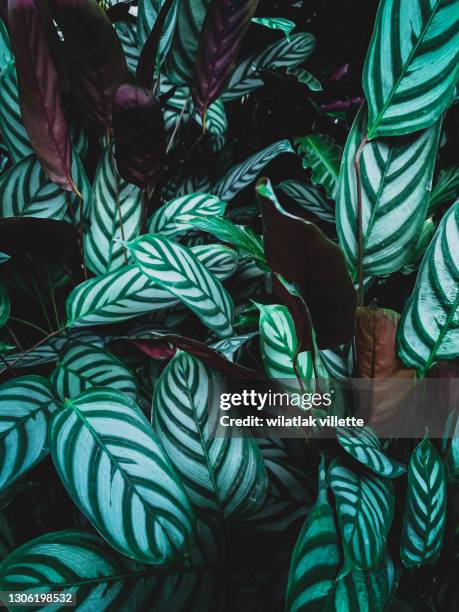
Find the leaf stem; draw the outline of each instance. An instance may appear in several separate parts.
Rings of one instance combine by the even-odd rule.
[[[364,147],[368,141],[368,135],[365,135],[358,148],[355,154],[354,161],[354,165],[356,178],[357,198],[357,215],[356,219],[357,223],[357,258],[358,280],[358,306],[363,306],[364,298],[364,269],[363,260],[364,256],[363,233],[363,211],[362,196],[361,175],[360,160]]]
[[[8,365],[11,369],[13,367],[18,363],[24,359],[29,353],[40,346],[50,338],[56,336],[66,330],[66,326],[59,329],[47,335],[34,345],[21,354],[18,358]],[[7,368],[3,368],[5,369],[0,370],[0,374],[6,371]]]

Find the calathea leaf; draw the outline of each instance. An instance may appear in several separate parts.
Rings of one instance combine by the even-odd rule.
[[[136,22],[128,21],[122,21],[115,23],[115,29],[118,37],[122,45],[125,56],[128,69],[131,74],[135,74],[139,56],[139,50],[137,44]]]
[[[37,255],[41,257],[66,259],[77,243],[77,232],[72,226],[65,222],[56,220],[27,217],[0,218],[0,243],[5,251],[12,256],[22,256],[29,253]]]
[[[68,296],[66,307],[69,327],[109,324],[130,319],[146,313],[161,309],[170,308],[180,303],[180,299],[165,289],[161,287],[146,275],[141,272],[135,264],[122,266],[114,271],[86,281],[77,286]],[[234,269],[236,262],[236,254],[230,249],[222,245],[207,245],[190,248],[203,265],[220,280],[224,280]]]
[[[313,184],[323,186],[329,198],[335,198],[338,182],[340,168],[341,154],[341,148],[332,140],[330,136],[321,134],[311,134],[311,135],[295,139],[295,143],[298,147],[299,153],[302,154],[302,162],[304,168],[310,168],[312,172],[312,180]]]
[[[92,129],[102,133],[112,126],[112,100],[117,87],[127,79],[127,66],[122,46],[108,17],[95,0],[56,0],[56,18],[63,33],[68,59],[70,65],[74,100],[82,117]]]
[[[139,0],[137,24],[137,33],[138,45],[140,49],[144,46],[150,34],[157,22],[161,8],[166,4],[165,0]],[[158,46],[158,59],[162,61],[170,47],[176,24],[178,7],[179,2],[176,0],[172,0],[172,5],[169,9],[167,16],[163,25]]]
[[[231,336],[234,305],[231,298],[219,281],[205,267],[193,254],[191,250],[168,239],[158,234],[148,234],[128,244],[129,250],[140,270],[165,289],[177,297],[185,304],[211,329],[220,337]]]
[[[199,40],[199,35],[201,31],[207,9],[210,6],[211,0],[183,0],[177,14],[177,21],[172,41],[171,47],[166,57],[166,62],[165,66],[167,75],[174,84],[179,85],[187,85],[191,84],[195,64]]]
[[[376,474],[388,478],[395,478],[400,476],[406,472],[405,466],[385,455],[381,448],[378,438],[370,428],[363,428],[355,429],[348,427],[339,427],[337,430],[337,438],[339,443],[349,454]]]
[[[293,21],[283,18],[253,18],[252,22],[266,27],[271,29],[280,30],[284,33],[287,39],[289,39],[289,34],[293,31],[295,27],[295,23]]]
[[[131,239],[139,234],[142,209],[142,193],[139,188],[124,181],[115,170],[110,152],[107,148],[101,157],[95,176],[91,198],[90,225],[85,229],[84,242],[84,253],[87,267],[96,274],[101,274],[115,269],[127,262],[127,252],[121,241]]]
[[[202,363],[186,353],[178,352],[165,369],[156,385],[153,399],[152,422],[163,447],[180,475],[194,506],[210,512],[217,512],[226,518],[239,518],[252,514],[263,503],[267,486],[267,476],[262,457],[254,440],[248,437],[238,436],[230,431],[224,436],[213,436],[212,421],[209,417],[210,406],[208,373]]]
[[[429,201],[428,214],[432,214],[438,210],[443,205],[452,202],[459,197],[459,167],[452,167],[440,171],[433,187]]]
[[[264,248],[267,261],[273,271],[295,286],[308,309],[317,338],[318,348],[330,348],[349,342],[353,336],[356,302],[355,291],[346,269],[344,258],[338,247],[325,236],[317,226],[284,211],[277,200],[269,181],[261,178],[256,187],[263,218]],[[300,348],[310,348],[310,330],[304,330],[304,321],[301,325],[295,321]]]
[[[148,231],[151,233],[160,233],[164,236],[171,237],[180,235],[190,230],[189,221],[194,218],[221,216],[224,214],[227,204],[214,195],[205,193],[191,193],[191,194],[170,200],[154,212],[148,223]]]
[[[236,3],[229,0],[217,0],[211,3],[207,11],[200,36],[193,79],[192,94],[194,105],[199,115],[204,118],[207,108],[217,99],[231,74],[235,60],[247,30],[258,6],[258,0],[240,0]]]
[[[82,392],[92,387],[109,387],[123,392],[135,400],[137,396],[137,387],[134,375],[122,362],[108,352],[91,344],[70,342],[68,346],[60,355],[57,367],[51,375],[50,380],[61,400],[78,396]]]
[[[9,63],[4,71],[0,72],[0,131],[5,144],[13,161],[17,161],[33,153],[33,149],[30,140],[29,136],[23,124],[20,109],[16,70],[14,63]]]
[[[371,570],[378,568],[384,557],[387,535],[392,522],[394,505],[394,494],[391,481],[371,473],[363,473],[359,475],[335,458],[330,465],[327,477],[330,486],[334,493],[339,525],[343,541],[345,563],[340,576],[344,576],[354,569]]]
[[[56,469],[74,502],[109,543],[123,554],[145,563],[160,564],[173,562],[189,550],[192,538],[194,518],[188,498],[178,478],[145,417],[136,403],[123,393],[109,388],[90,389],[76,398],[66,402],[63,409],[55,413],[50,425],[50,446]]]
[[[70,192],[73,188],[71,173],[71,146],[68,128],[62,106],[57,75],[47,43],[45,31],[39,14],[33,0],[11,0],[8,4],[8,21],[18,80],[19,100],[22,120],[26,129],[35,152],[49,178],[63,189]]]
[[[439,122],[429,129],[403,139],[379,139],[364,146],[360,159],[360,170],[362,193],[363,268],[365,275],[386,275],[397,271],[411,261],[426,214],[439,137],[440,126]],[[354,158],[366,131],[366,109],[362,108],[359,112],[349,135],[343,155],[337,199],[337,229],[341,247],[345,253],[352,274],[356,279],[358,266],[357,225],[358,208],[356,176],[354,165]]]
[[[438,453],[426,436],[413,452],[410,458],[408,469],[408,487],[404,517],[400,553],[403,564],[408,568],[414,568],[426,564],[434,564],[442,549],[446,517],[446,481],[444,465]]]
[[[458,2],[445,0],[431,0],[426,3],[421,0],[414,0],[407,5],[393,0],[383,0],[380,4],[372,37],[364,66],[363,85],[369,108],[368,137],[401,135],[411,133],[433,125],[450,103],[458,77],[459,33],[457,26]]]
[[[223,94],[223,100],[226,101],[237,99],[263,86],[264,84],[259,71],[264,68],[273,67],[295,67],[302,63],[313,51],[315,44],[315,40],[312,34],[306,33],[298,33],[291,36],[289,40],[285,39],[271,44],[262,50],[251,55],[239,63],[233,73]]]
[[[283,140],[277,142],[262,150],[256,153],[246,160],[232,167],[224,178],[218,181],[211,191],[223,200],[228,202],[238,193],[254,181],[266,165],[282,153],[295,153],[288,140]]]
[[[281,182],[278,187],[281,191],[293,200],[301,207],[325,221],[332,223],[335,221],[335,208],[330,201],[325,198],[317,187],[293,179]]]
[[[456,357],[459,338],[459,200],[451,208],[443,217],[433,239],[424,256],[418,275],[414,291],[406,307],[399,325],[397,337],[399,355],[405,365],[426,372],[435,361],[452,359]]]
[[[5,326],[9,318],[10,314],[10,301],[8,292],[6,287],[0,278],[0,329]]]
[[[115,156],[118,172],[126,181],[150,192],[154,189],[164,167],[166,146],[164,122],[162,113],[156,97],[147,90],[138,86],[129,84],[123,84],[116,90],[113,101],[113,126],[116,145]]]
[[[50,384],[44,377],[32,375],[15,378],[0,385],[0,490],[3,491],[48,454],[47,430],[50,416],[55,407],[55,397]]]

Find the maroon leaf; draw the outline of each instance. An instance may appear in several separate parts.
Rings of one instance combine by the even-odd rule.
[[[110,20],[95,0],[56,0],[56,18],[63,32],[71,73],[73,95],[77,107],[83,119],[89,127],[100,133],[111,128],[112,118],[112,99],[117,88],[127,78],[127,67],[123,49]]]
[[[74,249],[78,242],[78,231],[69,224],[63,221],[30,217],[8,217],[0,219],[0,240],[1,250],[11,256],[21,256],[29,253],[40,256],[56,258],[64,258]]]
[[[71,176],[71,146],[68,129],[62,106],[57,75],[47,43],[46,33],[41,21],[46,17],[38,12],[32,0],[10,0],[8,7],[8,22],[12,47],[15,57],[18,80],[19,100],[23,123],[36,154],[49,178],[64,190],[71,191],[73,187]],[[49,23],[46,29],[54,27]]]
[[[288,283],[295,287],[309,312],[319,348],[330,348],[349,342],[354,334],[356,303],[356,293],[347,270],[343,254],[337,245],[327,238],[323,232],[314,224],[284,211],[277,200],[270,183],[268,179],[260,179],[256,189],[262,212],[265,257],[273,272],[277,273]],[[299,318],[301,311],[298,307],[292,314],[299,341],[303,350],[312,348],[309,331]]]
[[[142,189],[152,190],[156,184],[165,164],[165,158],[166,142],[163,116],[156,97],[146,89],[131,84],[123,84],[116,91],[113,103],[113,125],[116,145],[115,154],[118,171],[125,180],[136,185]]]
[[[207,11],[200,36],[192,89],[192,96],[196,109],[202,118],[211,103],[216,100],[222,91],[233,70],[236,58],[244,36],[256,11],[258,0],[213,0]]]

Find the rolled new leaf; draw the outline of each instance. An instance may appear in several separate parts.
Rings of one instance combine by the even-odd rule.
[[[122,45],[110,20],[95,0],[56,0],[56,18],[63,33],[70,66],[73,92],[75,103],[84,121],[94,130],[101,133],[110,128],[112,121],[112,100],[117,87],[127,78],[127,65]]]
[[[10,0],[8,7],[8,18],[10,38],[14,54],[18,81],[19,101],[23,123],[37,156],[49,178],[67,192],[72,190],[71,167],[72,159],[69,132],[63,110],[60,94],[57,73],[47,43],[45,30],[33,0]]]
[[[243,39],[257,8],[258,0],[213,0],[206,14],[200,37],[193,80],[192,93],[193,101],[199,115],[203,117],[211,103],[216,100],[222,91],[232,73],[237,55]]]
[[[264,246],[266,258],[272,270],[297,289],[309,312],[319,348],[328,348],[347,343],[352,339],[354,332],[356,305],[356,294],[347,270],[343,254],[339,248],[323,234],[317,226],[283,210],[275,195],[270,183],[267,179],[260,179],[256,189],[261,208],[263,220]],[[309,334],[302,321],[298,321],[293,311],[301,351],[311,347]]]
[[[142,189],[152,190],[155,186],[164,167],[166,146],[164,119],[156,97],[144,88],[129,84],[123,84],[116,91],[113,102],[113,125],[116,145],[115,154],[118,172],[128,182],[133,184]]]

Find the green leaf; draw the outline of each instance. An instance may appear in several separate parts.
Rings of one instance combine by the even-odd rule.
[[[0,216],[5,217],[29,216],[62,220],[66,216],[69,201],[72,208],[69,218],[79,218],[81,201],[75,194],[64,191],[56,184],[50,181],[41,166],[34,153],[22,159],[10,168],[0,179]],[[89,208],[90,190],[90,185],[78,155],[73,151],[72,160],[72,177],[82,196],[85,211]]]
[[[338,441],[341,445],[349,454],[376,474],[388,478],[397,478],[406,472],[406,468],[401,464],[386,456],[383,452],[378,438],[370,428],[363,428],[339,427],[337,430],[337,437]]]
[[[189,226],[208,232],[220,240],[232,244],[242,256],[252,257],[263,264],[267,265],[265,259],[261,237],[254,233],[250,228],[240,225],[236,225],[227,219],[215,216],[206,218],[196,218],[189,221]]]
[[[205,325],[211,329],[220,337],[225,337],[232,334],[232,322],[234,314],[234,306],[231,298],[220,282],[199,260],[190,249],[172,241],[158,234],[147,234],[128,244],[129,250],[136,264],[141,271],[159,285],[177,297],[197,315]]]
[[[341,148],[333,140],[330,136],[321,134],[311,134],[311,135],[295,139],[295,143],[298,147],[298,150],[302,157],[303,168],[310,168],[312,173],[312,181],[314,185],[322,185],[324,188],[328,197],[334,200],[338,184],[341,155]]]
[[[459,197],[459,167],[453,167],[440,171],[433,187],[429,202],[428,214],[432,214],[445,204],[450,203]]]
[[[226,207],[226,203],[211,194],[201,193],[194,193],[174,199],[168,202],[155,211],[148,223],[148,229],[149,233],[160,233],[164,236],[170,237],[179,235],[190,230],[189,221],[195,218],[219,216],[224,214]]]
[[[411,262],[426,214],[439,137],[440,123],[427,130],[405,138],[379,139],[366,144],[360,157],[362,198],[363,259],[365,275],[372,276],[389,274],[398,271],[405,265]],[[357,190],[354,157],[366,131],[366,111],[363,107],[357,116],[346,143],[341,167],[336,214],[339,240],[355,279],[357,274]]]
[[[118,37],[122,45],[125,55],[128,68],[130,72],[134,75],[136,71],[140,51],[137,45],[137,39],[136,24],[130,21],[120,21],[114,24]],[[152,4],[150,0],[150,5]]]
[[[8,292],[6,286],[0,278],[0,329],[5,326],[9,318],[10,314],[10,301]]]
[[[426,436],[413,452],[410,458],[408,469],[408,487],[401,539],[400,554],[403,564],[409,569],[435,563],[442,549],[446,518],[446,504],[447,498],[445,470],[441,458]]]
[[[166,57],[165,65],[167,75],[172,82],[177,85],[187,85],[191,83],[193,75],[199,40],[199,36],[204,20],[206,12],[210,4],[211,0],[182,0],[181,6],[177,14],[177,21],[170,49]]]
[[[91,344],[77,343],[70,343],[60,356],[57,368],[51,374],[50,381],[55,387],[57,393],[61,400],[76,397],[82,392],[92,387],[110,387],[125,393],[135,400],[137,396],[137,387],[135,377],[125,365],[110,353]]]
[[[14,61],[14,55],[12,54],[10,42],[8,32],[5,23],[0,19],[0,74],[11,65]]]
[[[184,352],[178,352],[165,369],[156,385],[152,410],[152,422],[163,447],[180,476],[194,506],[212,512],[217,512],[226,518],[242,517],[252,514],[263,502],[266,493],[267,479],[264,463],[255,441],[248,437],[240,436],[230,429],[225,436],[215,436],[209,416],[209,377],[203,363]]]
[[[283,18],[252,18],[252,22],[261,25],[270,29],[281,30],[285,35],[288,41],[290,38],[289,36],[296,26],[296,25],[293,21]]]
[[[323,220],[331,223],[335,223],[335,208],[332,203],[323,196],[319,188],[294,179],[290,179],[282,182],[277,187],[289,197],[294,200],[296,204]]]
[[[15,378],[0,385],[0,492],[8,487],[48,454],[47,431],[49,418],[55,407],[55,399],[51,386],[47,380],[40,376],[31,375]]]
[[[6,254],[7,253],[0,252],[0,264],[2,264],[6,262],[11,258],[10,255]]]
[[[139,0],[138,8],[137,27],[138,48],[142,49],[149,35],[152,30],[163,4],[166,0]],[[167,15],[165,21],[161,34],[158,47],[158,59],[161,64],[171,45],[178,16],[178,8],[179,2],[176,0],[169,10]]]
[[[50,446],[56,468],[68,492],[76,504],[105,539],[116,549],[128,556],[145,563],[162,564],[176,560],[189,550],[194,528],[194,518],[189,501],[183,488],[149,423],[135,402],[121,392],[107,388],[94,389],[82,393],[78,398],[66,401],[63,409],[55,413],[50,424]]]
[[[345,576],[350,570],[359,569],[367,571],[376,569],[382,562],[386,546],[387,535],[392,522],[394,506],[394,494],[391,481],[387,480],[369,472],[359,475],[334,458],[328,472],[328,481],[334,494],[339,524],[344,547],[345,561],[341,576]]]
[[[459,72],[459,31],[457,27],[457,13],[459,9],[457,1],[443,0],[413,0],[408,3],[395,0],[382,0],[379,6],[375,27],[366,58],[363,76],[363,87],[369,107],[368,138],[408,134],[433,125],[449,105],[452,99]]]
[[[223,200],[228,202],[243,189],[253,183],[265,166],[279,155],[285,153],[294,153],[291,144],[288,140],[282,140],[271,145],[253,155],[243,162],[237,164],[230,169],[226,176],[217,182],[212,191]]]
[[[69,327],[109,324],[130,319],[145,313],[172,307],[180,303],[180,299],[157,284],[145,274],[141,272],[135,264],[123,266],[114,271],[86,281],[77,286],[67,298],[66,309]],[[226,279],[234,270],[236,263],[236,253],[223,245],[205,245],[190,248],[205,267],[220,280]]]
[[[140,230],[142,206],[142,191],[137,187],[124,181],[114,170],[111,158],[110,152],[105,150],[99,163],[94,181],[91,202],[90,224],[84,235],[84,249],[86,265],[94,274],[101,274],[117,269],[126,262],[126,250],[120,240],[131,240],[137,236]]]
[[[399,355],[406,366],[415,368],[425,373],[435,361],[457,358],[459,338],[459,200],[450,208],[441,221],[434,237],[425,254],[418,274],[414,291],[405,309],[398,327],[397,341]]]
[[[256,52],[240,62],[236,67],[228,83],[227,88],[222,97],[223,101],[228,101],[237,99],[263,86],[265,82],[260,78],[259,70],[270,67],[285,67],[290,68],[298,66],[311,54],[315,46],[315,39],[313,35],[308,33],[298,33],[291,36],[289,41],[285,38],[269,45],[262,50]]]
[[[31,145],[28,135],[23,125],[19,103],[16,70],[14,64],[10,64],[5,71],[0,74],[0,131],[8,151],[15,162],[20,160],[24,157],[28,156],[34,152]]]
[[[311,91],[315,92],[322,91],[322,86],[319,80],[315,77],[309,72],[303,69],[297,67],[287,68],[287,74],[295,76],[298,82],[306,85]]]

